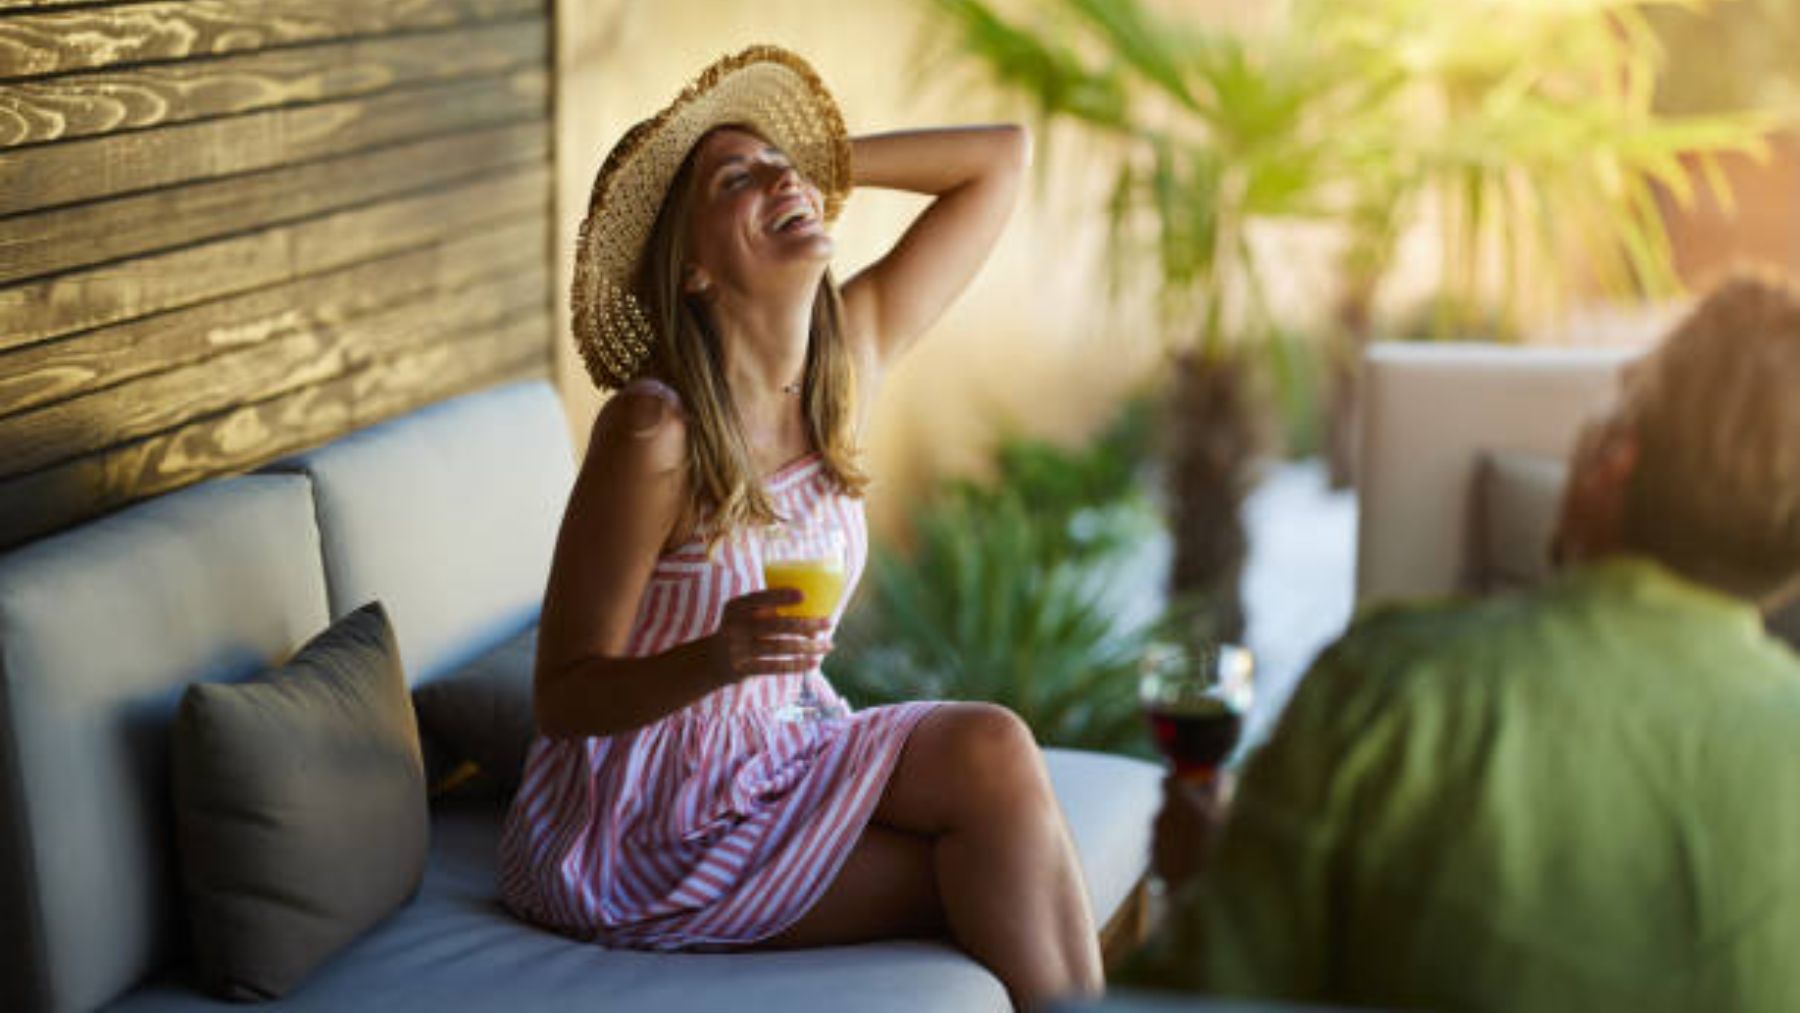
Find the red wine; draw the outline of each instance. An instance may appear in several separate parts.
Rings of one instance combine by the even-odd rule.
[[[1158,748],[1174,765],[1177,776],[1211,777],[1237,745],[1242,729],[1242,716],[1224,700],[1208,698],[1152,707],[1147,713]]]

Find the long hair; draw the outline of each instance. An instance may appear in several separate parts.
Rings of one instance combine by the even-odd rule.
[[[780,519],[760,484],[726,376],[720,329],[703,299],[683,291],[684,266],[688,261],[688,227],[694,203],[694,167],[704,136],[690,150],[664,198],[640,261],[636,293],[656,333],[647,367],[680,394],[689,415],[688,467],[702,533],[713,544],[740,527],[774,523]],[[869,480],[856,461],[855,429],[857,385],[855,365],[843,331],[841,294],[829,270],[825,271],[815,294],[800,397],[808,439],[833,481],[847,494],[860,497]]]

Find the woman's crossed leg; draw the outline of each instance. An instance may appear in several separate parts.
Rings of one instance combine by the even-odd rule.
[[[808,913],[771,943],[777,946],[816,946],[933,933],[946,927],[962,947],[1001,978],[1016,1006],[1033,1005],[1051,997],[1097,993],[1103,984],[1097,936],[1073,844],[1048,781],[1041,754],[1025,724],[1007,709],[987,704],[962,703],[942,705],[918,723],[908,740],[868,828],[832,885]]]

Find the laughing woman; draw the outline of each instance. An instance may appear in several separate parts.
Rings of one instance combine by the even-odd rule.
[[[797,618],[800,592],[765,588],[761,568],[774,524],[840,530],[852,586],[866,556],[859,436],[884,375],[965,286],[991,249],[1011,210],[1030,151],[1026,134],[1012,126],[924,130],[850,139],[834,102],[810,67],[787,51],[759,46],[712,65],[666,109],[627,132],[600,169],[578,251],[573,295],[576,339],[595,384],[616,393],[601,412],[565,515],[544,604],[535,684],[539,730],[502,839],[502,893],[519,916],[600,944],[669,950],[812,946],[945,932],[1002,980],[1016,1004],[1101,989],[1096,933],[1072,844],[1030,731],[1009,711],[985,704],[920,702],[848,713],[819,670],[842,604],[826,618]],[[853,187],[890,187],[935,198],[885,256],[839,288],[826,268],[835,248],[828,228]]]

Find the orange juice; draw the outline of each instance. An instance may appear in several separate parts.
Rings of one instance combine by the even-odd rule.
[[[842,564],[836,561],[819,559],[815,560],[786,560],[763,563],[763,574],[767,588],[789,588],[801,591],[804,599],[798,604],[777,609],[780,616],[813,619],[828,619],[835,609],[844,589],[846,575]]]

